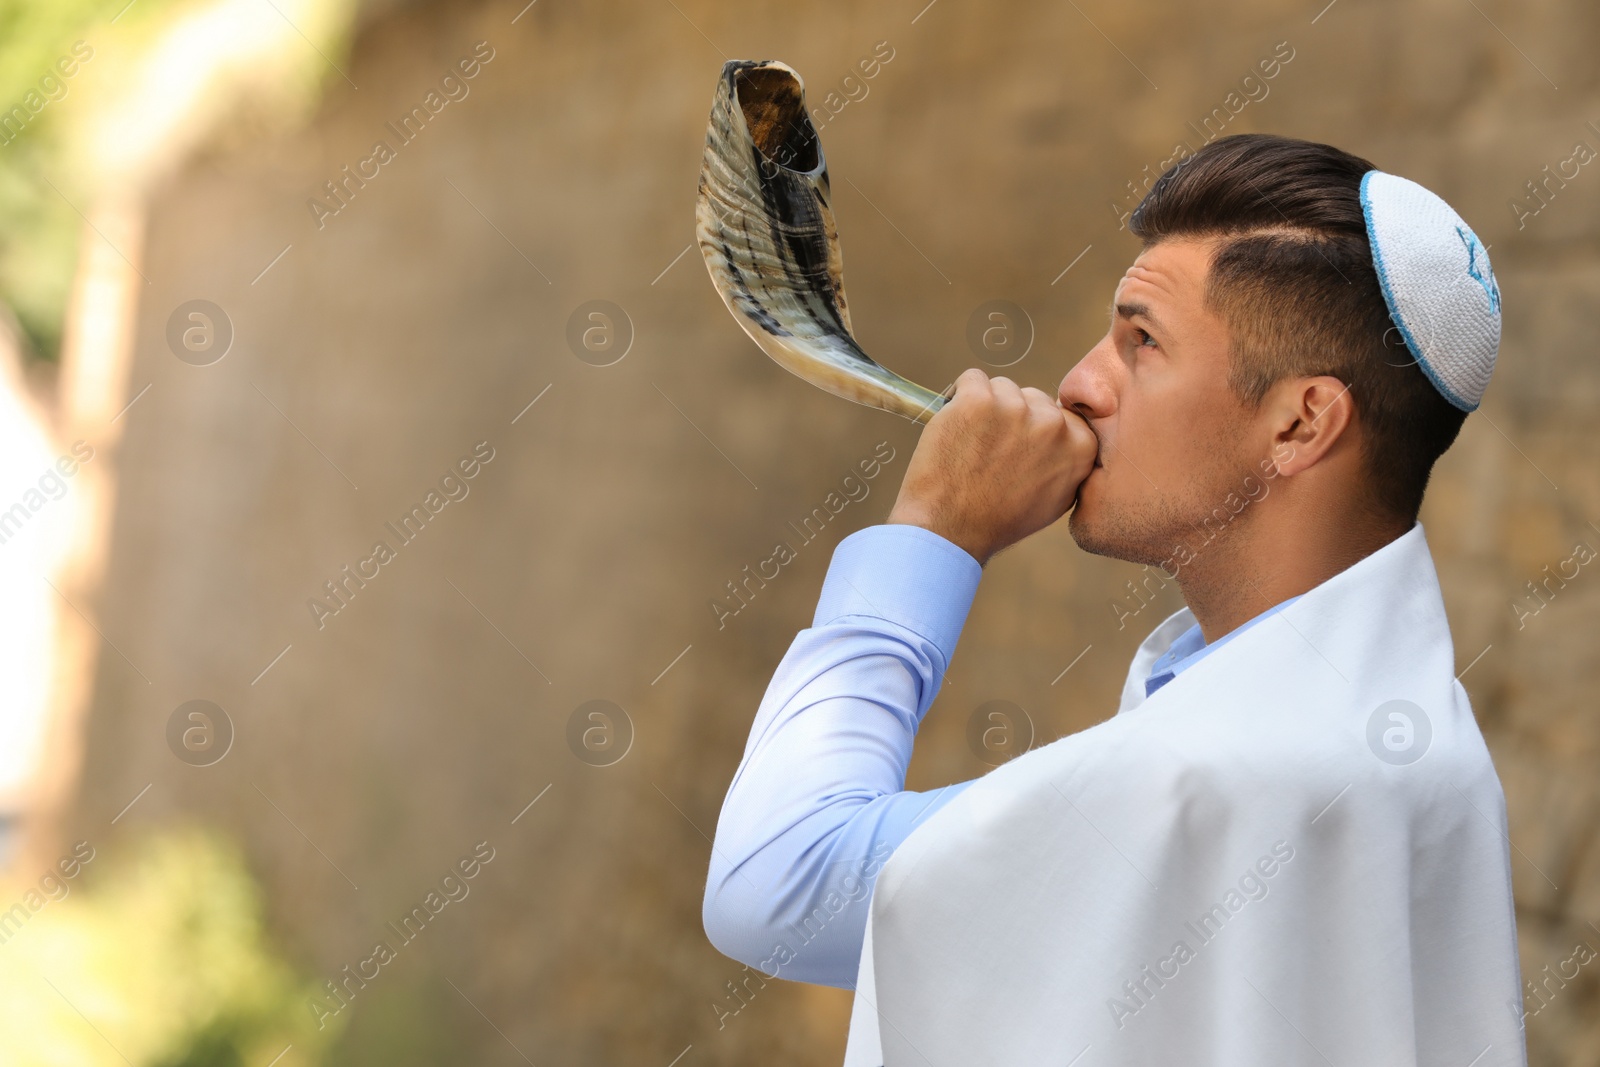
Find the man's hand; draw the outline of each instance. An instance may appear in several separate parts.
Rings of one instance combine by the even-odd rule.
[[[928,422],[911,459],[888,522],[920,526],[947,538],[983,564],[995,553],[1053,523],[1071,507],[1079,487],[1093,467],[1098,448],[1097,438],[1082,417],[1061,407],[1055,398],[1034,387],[1020,387],[1006,377],[991,378],[975,367],[958,377],[954,397]]]

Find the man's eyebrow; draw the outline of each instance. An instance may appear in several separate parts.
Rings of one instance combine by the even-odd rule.
[[[1114,312],[1119,316],[1126,319],[1141,317],[1158,329],[1162,328],[1160,322],[1151,312],[1148,306],[1140,303],[1115,303]]]

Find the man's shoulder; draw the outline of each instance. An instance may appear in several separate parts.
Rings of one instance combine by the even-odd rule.
[[[1174,717],[1166,723],[1153,724],[1138,747],[1147,755],[1139,758],[1174,797],[1186,803],[1287,803],[1296,798],[1332,800],[1335,795],[1358,790],[1393,803],[1428,808],[1441,796],[1455,802],[1465,793],[1486,797],[1499,794],[1499,783],[1490,754],[1463,693],[1455,699],[1426,707],[1420,702],[1398,699],[1364,703],[1334,701],[1315,708],[1244,702],[1235,710],[1236,729],[1208,731]]]

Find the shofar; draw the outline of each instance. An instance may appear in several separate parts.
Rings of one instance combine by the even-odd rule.
[[[805,106],[803,81],[793,69],[777,61],[728,61],[722,71],[709,122],[696,210],[698,242],[715,287],[737,321],[764,351],[787,370],[840,397],[924,423],[946,402],[943,396],[894,374],[869,357],[854,340],[842,282],[842,260],[823,151]]]

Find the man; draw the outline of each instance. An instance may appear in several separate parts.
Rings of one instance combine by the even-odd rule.
[[[1418,509],[1431,468],[1482,396],[1499,343],[1500,294],[1481,243],[1437,195],[1330,146],[1249,134],[1216,141],[1162,176],[1130,221],[1145,247],[1116,287],[1109,332],[1063,379],[1057,397],[970,369],[922,435],[887,524],[856,532],[837,546],[812,627],[798,635],[769,687],[718,822],[703,919],[715,945],[769,975],[857,989],[846,1065],[1216,1064],[1220,1067],[1405,1064],[1487,1067],[1525,1063],[1504,798],[1463,689]],[[1187,607],[1159,625],[1134,655],[1117,715],[968,782],[923,795],[902,789],[915,731],[936,694],[987,559],[1071,510],[1071,535],[1085,551],[1160,567],[1180,585]]]

